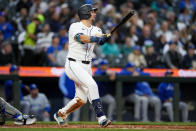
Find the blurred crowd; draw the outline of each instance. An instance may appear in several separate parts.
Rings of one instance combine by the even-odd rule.
[[[94,67],[100,59],[107,59],[111,67],[123,67],[128,62],[134,63],[137,67],[144,68],[170,68],[175,69],[179,68],[194,69],[196,68],[196,58],[195,54],[196,38],[196,12],[196,4],[195,0],[127,0],[120,1],[108,0],[71,0],[73,1],[65,0],[0,0],[0,54],[0,65],[8,65],[13,64],[27,66],[64,66],[65,58],[67,53],[68,43],[68,31],[71,23],[79,21],[77,14],[77,10],[83,3],[92,4],[98,8],[96,20],[94,24],[102,29],[105,33],[109,33],[130,10],[136,10],[137,15],[132,18],[117,31],[104,45],[96,47],[94,51]]]

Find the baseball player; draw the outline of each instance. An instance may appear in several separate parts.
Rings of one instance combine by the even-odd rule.
[[[126,98],[127,101],[135,103],[134,104],[134,119],[135,121],[139,121],[140,119],[140,108],[142,112],[142,121],[148,121],[148,104],[152,105],[154,107],[155,111],[155,121],[160,121],[160,117],[161,103],[158,97],[155,96],[151,89],[149,84],[146,82],[138,82],[135,84],[128,83],[124,83],[123,88],[123,94]],[[140,69],[135,67],[135,65],[130,62],[128,62],[125,67],[119,74],[121,75],[142,76],[147,76],[150,74],[141,71]]]
[[[2,98],[0,96],[0,125],[3,125],[5,123],[5,119],[8,118],[14,119],[14,121],[15,119],[14,124],[19,125],[27,125],[34,124],[36,122],[36,118],[33,116],[25,115],[23,114],[18,110],[14,107],[12,106],[8,103]]]
[[[172,104],[174,92],[174,85],[175,84],[171,83],[162,82],[158,87],[158,94],[160,98],[163,103],[163,107],[165,107],[169,117],[169,120],[172,121],[174,120],[173,111],[173,104]],[[188,122],[188,108],[187,104],[181,101],[179,103],[179,108],[182,112],[182,121],[184,122]],[[165,72],[165,76],[169,77],[172,76],[173,72],[169,70]]]
[[[72,112],[79,108],[87,102],[87,98],[92,105],[96,114],[96,116],[101,127],[107,127],[111,122],[111,121],[107,119],[103,110],[103,107],[99,96],[98,87],[95,81],[92,77],[91,63],[93,51],[95,44],[103,45],[106,40],[110,38],[110,35],[102,35],[102,31],[101,29],[97,27],[92,25],[92,22],[95,21],[97,8],[95,8],[90,4],[86,4],[81,6],[78,10],[78,15],[80,19],[80,22],[72,23],[69,29],[69,42],[68,53],[66,62],[65,67],[65,71],[69,78],[73,80],[75,83],[76,91],[74,99],[73,99],[64,107],[54,114],[54,118],[58,123],[60,125],[65,124],[64,119]]]
[[[141,108],[142,106],[142,121],[149,121],[148,118],[148,105],[149,105],[153,106],[155,115],[154,121],[155,120],[156,122],[160,122],[161,112],[161,102],[159,98],[160,97],[158,97],[153,93],[151,88],[149,84],[150,83],[144,82],[137,82],[137,85],[135,93],[139,96],[140,96],[141,101],[142,105]]]
[[[39,92],[39,89],[38,89],[36,84],[30,84],[30,94],[24,97],[24,101],[27,101],[30,105],[29,114],[35,115],[37,119],[37,120],[42,121],[50,121],[50,114],[49,116],[50,108],[50,104],[45,94]]]

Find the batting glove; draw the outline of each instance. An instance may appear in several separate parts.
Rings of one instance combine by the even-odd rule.
[[[91,42],[95,42],[100,45],[103,45],[109,38],[110,40],[111,34],[105,34],[100,37],[97,37],[91,36],[90,40]]]

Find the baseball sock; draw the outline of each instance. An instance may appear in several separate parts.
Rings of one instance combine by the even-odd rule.
[[[94,99],[96,100],[92,100],[92,105],[96,114],[96,115],[98,118],[104,116],[105,115],[103,109],[102,103],[101,103],[100,99]]]

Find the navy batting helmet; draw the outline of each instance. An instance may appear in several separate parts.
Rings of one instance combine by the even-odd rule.
[[[89,19],[91,16],[90,11],[97,11],[98,9],[93,7],[93,5],[89,4],[85,4],[81,6],[78,10],[78,15],[80,19],[80,20],[85,19]]]

